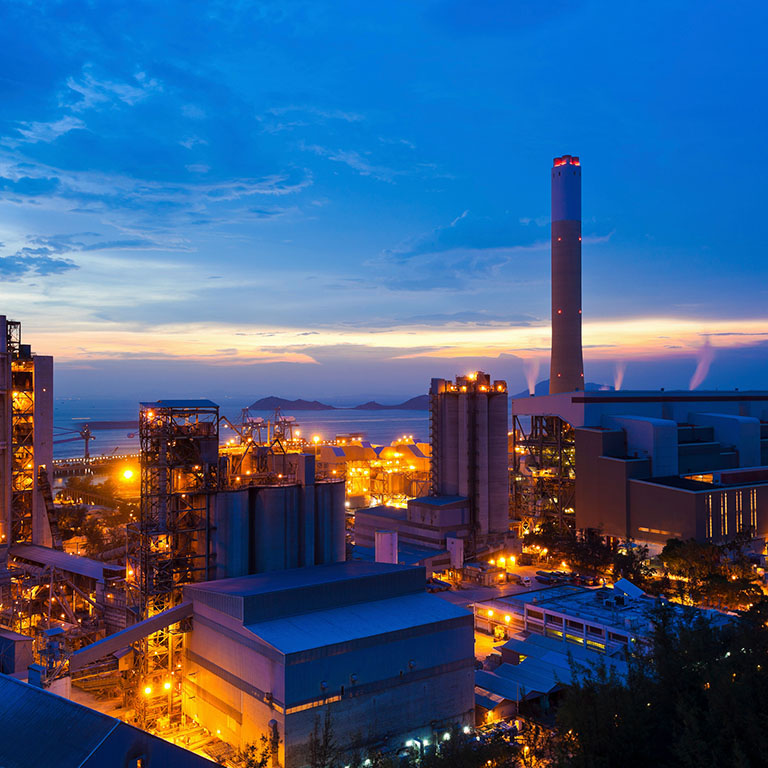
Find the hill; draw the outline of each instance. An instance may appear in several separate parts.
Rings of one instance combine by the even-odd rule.
[[[371,401],[354,407],[355,410],[427,410],[429,406],[429,395],[419,395],[399,404],[391,405],[387,405],[381,404],[375,401]]]
[[[332,410],[336,410],[335,406],[325,404],[315,400],[311,401],[300,399],[290,400],[274,396],[270,396],[257,400],[248,407],[254,410],[273,410],[279,408],[286,410],[303,410],[307,411]]]

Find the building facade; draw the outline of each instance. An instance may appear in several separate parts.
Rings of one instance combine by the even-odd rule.
[[[309,742],[314,730],[322,731],[327,714],[337,743],[346,750],[397,749],[412,737],[427,741],[454,725],[472,725],[474,664],[472,614],[425,592],[425,569],[378,563],[349,562],[186,586],[183,598],[193,604],[193,631],[186,636],[183,712],[229,743],[241,747],[267,736],[279,745],[279,763],[286,768],[308,765]]]

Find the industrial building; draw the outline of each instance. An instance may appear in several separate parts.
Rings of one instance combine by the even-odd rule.
[[[231,467],[231,457],[219,456],[219,406],[208,400],[174,400],[141,403],[139,417],[141,453],[141,504],[139,521],[129,526],[127,581],[130,613],[135,621],[148,620],[181,604],[181,585],[229,576],[238,576],[293,567],[337,562],[345,559],[343,480],[315,481],[313,455],[279,453],[250,444]],[[179,685],[164,686],[169,674],[181,665],[183,628],[177,622],[138,638],[133,674],[123,675],[131,694],[137,723],[147,728],[172,727],[181,722],[182,700]]]
[[[768,392],[733,392],[597,391],[515,399],[512,406],[515,417],[559,419],[574,431],[575,526],[580,529],[597,529],[609,536],[648,544],[652,551],[656,552],[671,538],[723,541],[749,532],[756,552],[764,553],[768,529]]]
[[[0,562],[6,564],[9,547],[16,543],[31,543],[51,546],[52,540],[45,494],[50,495],[50,469],[52,460],[53,398],[53,357],[32,354],[30,345],[22,343],[20,323],[0,315],[0,457],[0,507],[4,513],[0,517]]]
[[[520,707],[532,706],[537,713],[546,713],[556,698],[579,673],[572,663],[587,667],[604,667],[620,677],[627,673],[626,651],[650,641],[654,629],[653,612],[660,599],[649,596],[626,579],[621,579],[612,586],[595,589],[572,585],[562,585],[538,589],[474,604],[475,626],[479,630],[508,640],[500,649],[500,664],[494,668],[476,671],[476,703],[480,723],[518,713]],[[721,626],[732,618],[717,611],[698,609],[705,613],[714,626]],[[669,607],[681,618],[688,615],[682,606],[668,603]]]
[[[396,531],[400,545],[421,549],[424,553],[419,562],[445,566],[451,564],[460,567],[466,557],[486,548],[501,546],[509,533],[508,408],[507,382],[492,379],[488,374],[478,371],[454,380],[432,379],[430,392],[431,495],[409,500],[405,510],[381,506],[358,511],[355,518],[355,545],[372,548],[377,530]]]
[[[400,748],[410,738],[428,741],[455,725],[473,724],[473,637],[471,613],[425,593],[425,569],[377,563],[349,562],[186,586],[183,600],[192,602],[192,629],[185,642],[184,712],[211,731],[218,731],[229,744],[244,745],[258,740],[262,734],[280,741],[279,763],[286,768],[308,763],[308,742],[314,729],[329,714],[336,742],[349,750]]]
[[[552,171],[552,341],[549,395],[513,399],[510,440],[512,514],[530,531],[544,518],[556,518],[562,526],[597,530],[608,536],[647,544],[652,552],[658,552],[670,538],[722,541],[749,533],[756,551],[764,553],[768,530],[768,394],[761,392],[678,392],[584,391],[581,334],[581,166],[578,157],[566,155],[554,159]]]

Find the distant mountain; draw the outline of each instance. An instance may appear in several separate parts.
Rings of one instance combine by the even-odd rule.
[[[249,406],[250,409],[257,410],[273,410],[277,408],[288,410],[303,410],[308,411],[331,410],[336,410],[335,406],[322,403],[318,401],[307,401],[302,399],[290,400],[274,396],[269,396],[256,401]]]
[[[539,382],[535,385],[535,395],[538,396],[549,394],[549,380],[546,379]],[[585,391],[615,390],[613,386],[590,382],[585,383]],[[530,395],[529,390],[525,390],[515,395],[510,395],[510,399],[529,397]]]
[[[371,401],[354,407],[355,410],[427,410],[429,407],[429,395],[419,395],[399,404],[391,405],[387,405],[381,404],[375,401]]]

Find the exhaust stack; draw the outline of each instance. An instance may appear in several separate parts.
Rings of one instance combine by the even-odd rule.
[[[584,390],[584,381],[582,351],[581,296],[581,169],[578,156],[564,155],[554,159],[551,179],[551,253],[552,329],[550,380],[550,394]]]

